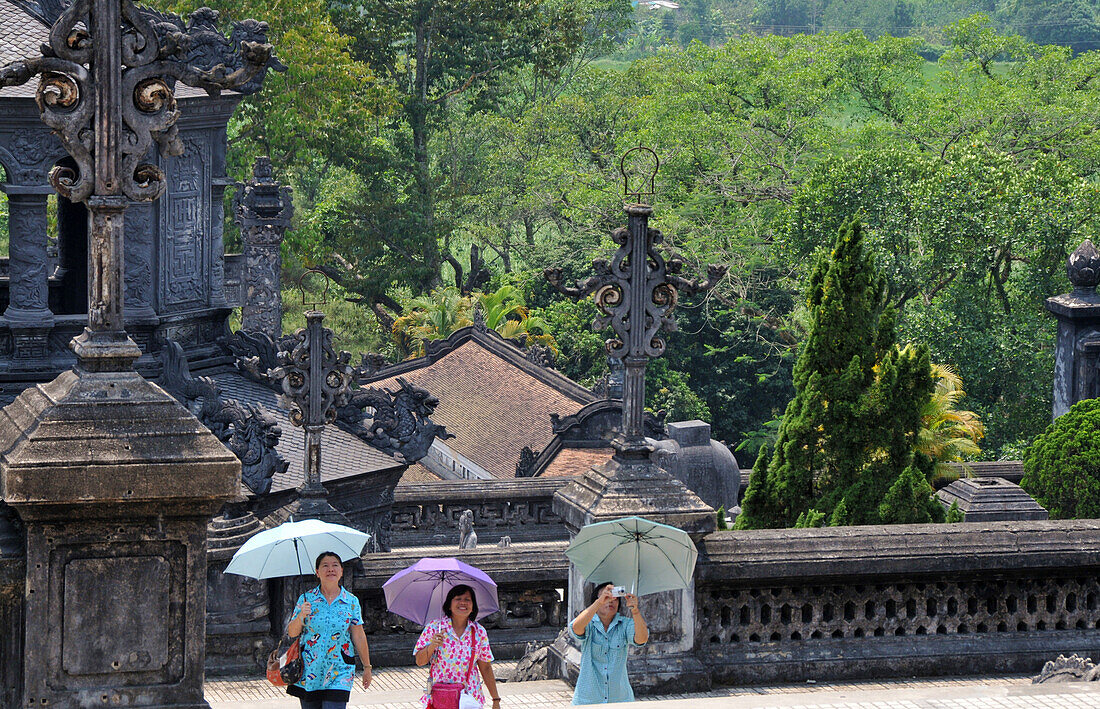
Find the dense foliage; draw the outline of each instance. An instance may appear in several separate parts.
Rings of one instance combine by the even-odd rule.
[[[922,413],[934,389],[927,346],[896,346],[893,309],[885,301],[885,281],[877,272],[864,245],[859,222],[842,224],[832,252],[819,257],[809,280],[807,300],[809,329],[794,368],[795,395],[785,412],[773,455],[751,479],[736,526],[743,528],[925,522],[943,520],[943,508],[933,499],[931,487],[913,459]]]
[[[1078,403],[1052,423],[1027,450],[1024,456],[1025,475],[1020,485],[1049,511],[1051,518],[1056,519],[1100,517],[1100,438],[1096,435],[1100,427],[1100,400],[1090,399]]]
[[[270,76],[261,95],[245,99],[230,128],[232,176],[241,178],[255,155],[267,152],[295,191],[296,218],[284,252],[289,269],[315,264],[333,275],[362,316],[346,318],[349,338],[398,359],[417,350],[393,325],[423,326],[432,300],[450,287],[460,300],[514,286],[517,300],[555,339],[563,372],[590,386],[607,372],[602,333],[591,333],[592,305],[566,301],[542,281],[542,268],[559,265],[570,280],[589,276],[591,260],[611,252],[610,230],[624,222],[617,157],[641,143],[661,154],[654,223],[694,272],[710,261],[730,264],[729,274],[710,295],[681,302],[667,357],[649,369],[647,405],[676,419],[700,416],[713,422],[715,437],[739,446],[742,465],[776,441],[780,418],[794,392],[793,366],[808,332],[807,287],[814,256],[850,217],[860,218],[867,257],[883,275],[884,301],[895,309],[898,341],[920,343],[966,382],[967,406],[985,423],[982,456],[1014,455],[1049,422],[1053,327],[1042,298],[1067,290],[1063,259],[1096,225],[1100,155],[1100,54],[1055,21],[1036,19],[1039,12],[1095,12],[1092,3],[988,3],[936,0],[844,3],[826,0],[682,0],[678,12],[631,10],[627,0],[320,0],[287,0],[276,7],[246,0],[214,0],[227,19],[266,18],[288,73]],[[1066,46],[1040,46],[1012,33],[1039,30]],[[851,27],[864,31],[797,34],[801,30]],[[785,14],[810,8],[809,19]]]

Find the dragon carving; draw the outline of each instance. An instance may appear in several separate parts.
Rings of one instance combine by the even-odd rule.
[[[426,390],[410,384],[400,377],[396,380],[400,387],[396,392],[373,388],[358,389],[349,394],[348,403],[338,409],[338,420],[347,425],[355,435],[403,463],[411,464],[425,457],[434,439],[446,440],[456,437],[446,431],[445,426],[434,423],[430,417],[440,402]]]
[[[276,448],[282,433],[275,418],[262,407],[222,398],[217,384],[209,377],[192,377],[182,346],[169,339],[162,350],[161,357],[164,369],[161,379],[162,386],[193,413],[242,463],[242,481],[258,496],[270,491],[273,476],[285,472],[290,464],[281,457]]]

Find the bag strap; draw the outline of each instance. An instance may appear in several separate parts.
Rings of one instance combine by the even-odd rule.
[[[476,648],[475,639],[477,627],[473,620],[469,621],[470,639],[470,646],[471,650],[470,663],[467,671],[464,677],[464,683],[469,680],[470,675],[474,668],[476,655]]]

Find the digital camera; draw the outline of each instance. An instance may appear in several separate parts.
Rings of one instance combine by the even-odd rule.
[[[626,595],[626,591],[625,587],[621,586],[613,586],[611,590],[611,595],[614,597],[622,597]]]

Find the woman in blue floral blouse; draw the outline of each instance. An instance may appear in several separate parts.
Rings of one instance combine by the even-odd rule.
[[[320,585],[298,597],[287,631],[289,638],[301,637],[300,645],[304,667],[302,676],[298,683],[288,686],[287,693],[299,698],[302,709],[345,709],[355,677],[355,659],[350,650],[353,645],[364,667],[362,686],[368,688],[372,678],[367,639],[362,626],[362,614],[359,600],[339,585],[343,575],[343,566],[339,556],[331,552],[325,552],[317,557],[315,568]]]

